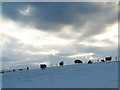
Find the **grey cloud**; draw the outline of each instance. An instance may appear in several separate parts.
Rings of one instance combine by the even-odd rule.
[[[83,36],[89,36],[94,35],[105,32],[105,28],[110,25],[115,24],[113,23],[117,22],[117,6],[113,3],[101,3],[103,2],[97,3],[86,2],[74,3],[67,2],[61,3],[58,2],[54,3],[51,2],[47,3],[40,2],[34,3],[10,3],[4,2],[3,5],[3,16],[4,16],[17,22],[19,22],[19,24],[24,26],[27,25],[31,26],[38,29],[44,29],[42,30],[57,32],[61,30],[61,28],[67,25],[71,25],[74,27],[74,31],[83,33],[82,37]],[[24,9],[28,6],[30,6],[34,9],[32,9],[32,13],[28,16],[24,16],[19,13],[19,9]],[[86,26],[87,24],[88,28],[86,30]]]
[[[87,46],[87,47],[83,45],[76,45],[74,46],[75,48],[78,52],[87,53],[92,52],[90,53],[95,53],[94,56],[96,57],[100,57],[113,56],[113,57],[117,56],[118,50],[118,46],[116,45],[115,47],[114,44],[111,44],[111,46],[105,47],[101,47]],[[113,47],[114,47],[114,48],[113,49]]]

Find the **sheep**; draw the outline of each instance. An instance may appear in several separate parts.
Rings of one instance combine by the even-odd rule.
[[[74,63],[75,63],[79,64],[83,62],[80,60],[75,60]]]
[[[92,61],[90,60],[89,59],[88,64],[92,64]]]
[[[101,60],[101,62],[105,62],[105,60]]]
[[[14,72],[17,70],[13,69],[13,73]]]
[[[29,67],[27,67],[27,70],[29,70]]]
[[[19,69],[17,70],[22,71],[24,69]]]
[[[65,65],[64,64],[62,60],[59,64],[61,66]]]
[[[43,69],[44,69],[48,66],[45,64],[40,64],[40,68]]]
[[[6,72],[2,70],[1,72],[0,70],[0,74],[4,73]]]
[[[112,59],[112,57],[106,57],[106,59],[105,57],[106,61],[111,61]]]

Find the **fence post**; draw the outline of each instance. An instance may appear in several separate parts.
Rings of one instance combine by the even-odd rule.
[[[99,62],[99,59],[97,59],[97,62]]]
[[[117,55],[116,57],[116,62],[117,60]]]
[[[51,66],[52,68],[52,63]]]

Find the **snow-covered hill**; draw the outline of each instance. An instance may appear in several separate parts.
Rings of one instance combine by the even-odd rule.
[[[3,88],[117,88],[118,86],[118,62],[105,62],[101,63],[85,64],[84,64],[63,66],[64,67],[53,67],[45,69],[46,70],[37,69],[25,71],[7,72],[3,74],[2,79],[3,79],[2,84]]]

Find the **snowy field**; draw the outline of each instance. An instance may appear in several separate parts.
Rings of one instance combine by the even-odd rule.
[[[2,74],[0,74],[0,90],[2,89]]]
[[[62,67],[53,67],[45,69],[46,70],[37,69],[25,71],[7,72],[2,75],[2,79],[3,79],[2,83],[2,87],[5,88],[117,88],[118,86],[118,62],[113,62],[107,63],[109,62],[104,62],[102,63],[84,64],[74,65],[70,65]]]

